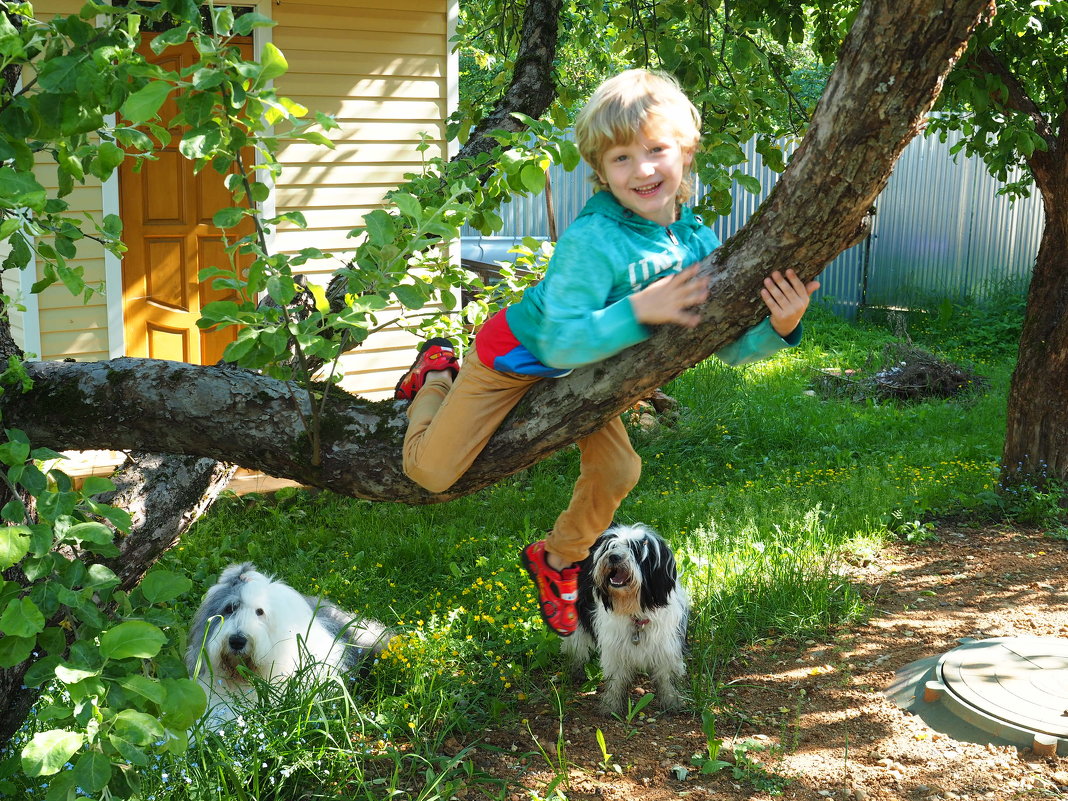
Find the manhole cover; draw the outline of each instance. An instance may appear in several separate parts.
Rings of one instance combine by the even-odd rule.
[[[925,709],[933,712],[938,708],[996,738],[1020,746],[1031,746],[1036,753],[1068,755],[1068,640],[1057,638],[1025,637],[1008,637],[968,641],[934,660],[921,660],[903,668],[889,694],[900,704],[923,717]]]

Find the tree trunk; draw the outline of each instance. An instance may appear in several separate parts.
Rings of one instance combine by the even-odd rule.
[[[1062,147],[1045,154],[1045,160],[1057,159],[1056,170],[1035,173],[1044,202],[1045,226],[1030,285],[1017,363],[1012,379],[1008,402],[1006,439],[1003,453],[1001,481],[1006,486],[1026,481],[1042,488],[1054,484],[1068,487],[1068,213],[1063,200],[1068,192],[1068,160]]]
[[[537,120],[555,99],[556,90],[551,77],[558,44],[558,22],[563,0],[527,0],[524,15],[519,49],[508,88],[489,114],[480,121],[457,157],[474,159],[481,154],[490,152],[497,143],[486,135],[491,131],[501,129],[511,132],[523,131],[526,126],[512,114],[519,112]]]

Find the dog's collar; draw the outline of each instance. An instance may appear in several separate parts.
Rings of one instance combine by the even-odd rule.
[[[633,644],[637,645],[640,641],[642,632],[646,626],[650,623],[650,618],[646,617],[639,617],[636,615],[632,615],[633,630],[631,639]]]

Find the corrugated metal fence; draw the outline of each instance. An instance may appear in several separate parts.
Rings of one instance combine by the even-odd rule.
[[[844,317],[853,318],[861,305],[904,306],[934,298],[980,296],[988,289],[1003,282],[1026,280],[1032,270],[1043,227],[1043,211],[1038,195],[1012,202],[996,193],[1000,184],[988,174],[980,158],[949,155],[954,138],[942,143],[936,138],[918,136],[908,145],[878,202],[871,237],[837,257],[820,276],[822,287],[816,295]],[[508,260],[507,249],[522,236],[548,237],[548,227],[544,196],[513,199],[500,213],[506,223],[498,236],[483,237],[471,228],[464,231],[463,256],[484,261]],[[733,213],[714,222],[712,227],[724,241],[742,226],[773,186],[778,175],[763,166],[751,142],[743,171],[760,179],[763,190],[758,196],[735,187]],[[573,220],[591,193],[590,169],[584,163],[571,174],[556,166],[550,172],[553,203],[559,231]]]

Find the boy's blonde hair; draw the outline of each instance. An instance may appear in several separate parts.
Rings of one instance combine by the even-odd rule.
[[[629,143],[652,122],[666,126],[685,150],[695,151],[700,139],[700,114],[673,77],[665,73],[643,69],[631,69],[603,82],[578,114],[575,124],[576,143],[582,157],[594,170],[594,180],[602,189],[605,185],[596,174],[602,169],[601,159],[608,148]],[[677,202],[685,203],[693,193],[692,181],[686,176],[679,188]]]

